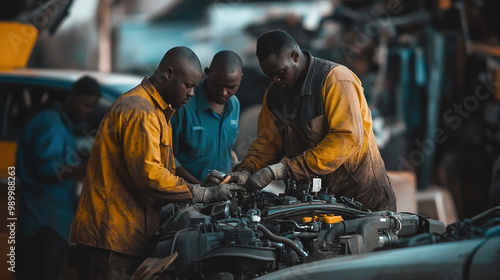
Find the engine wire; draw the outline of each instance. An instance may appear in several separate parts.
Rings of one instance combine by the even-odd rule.
[[[173,254],[174,252],[175,245],[176,241],[177,238],[180,233],[186,231],[193,229],[191,228],[184,228],[186,229],[182,229],[178,231],[177,231],[173,239],[172,244],[171,253],[169,254]]]

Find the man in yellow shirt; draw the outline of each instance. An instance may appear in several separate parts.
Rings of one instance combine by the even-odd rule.
[[[222,200],[225,195],[231,195],[231,191],[243,189],[231,183],[203,189],[200,185],[192,185],[175,175],[174,159],[172,149],[172,135],[170,120],[172,114],[193,96],[193,90],[199,82],[202,76],[200,63],[197,57],[188,47],[175,47],[166,52],[153,76],[144,78],[142,83],[117,99],[106,113],[98,131],[92,149],[72,231],[72,240],[78,244],[78,269],[79,279],[129,279],[144,259],[151,256],[157,240],[160,221],[159,208],[171,202],[187,202],[193,199],[199,202],[210,203]]]
[[[252,144],[247,155],[231,175],[240,184],[245,183],[244,188],[254,192],[260,190],[273,180],[291,179],[300,185],[309,183],[312,178],[317,177],[322,178],[322,188],[332,195],[353,198],[363,204],[363,208],[375,210],[396,210],[395,196],[386,173],[385,166],[375,142],[372,126],[371,113],[366,102],[361,84],[357,76],[344,66],[314,57],[309,53],[301,50],[293,38],[283,30],[273,30],[263,34],[258,38],[256,54],[263,72],[271,78],[272,82],[265,95],[258,121],[258,137]]]

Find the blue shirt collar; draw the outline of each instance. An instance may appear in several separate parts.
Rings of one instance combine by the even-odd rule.
[[[198,113],[204,111],[208,109],[212,110],[210,103],[208,99],[206,88],[206,78],[197,86],[196,90],[197,106]]]
[[[208,98],[208,93],[206,89],[206,77],[196,88],[195,97],[197,100],[197,110],[198,112],[202,112],[208,109],[212,111],[213,111],[209,101]],[[232,109],[232,105],[230,101],[231,100],[228,100],[225,105],[226,106],[224,111],[231,111]]]

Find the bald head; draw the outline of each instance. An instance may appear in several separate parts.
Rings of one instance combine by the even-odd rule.
[[[210,66],[210,69],[216,69],[219,71],[224,71],[229,73],[233,73],[237,71],[242,71],[242,61],[239,55],[232,51],[226,50],[218,52],[215,56],[214,56]]]
[[[186,47],[174,47],[165,54],[155,72],[149,79],[151,83],[156,89],[165,102],[175,109],[177,109],[184,105],[194,94],[193,90],[197,85],[202,77],[202,73],[200,61],[194,52],[190,49]]]
[[[201,64],[196,54],[190,49],[186,47],[181,46],[175,47],[170,49],[164,56],[159,64],[157,71],[164,72],[170,67],[174,69],[179,68],[186,68],[193,67],[201,72]]]

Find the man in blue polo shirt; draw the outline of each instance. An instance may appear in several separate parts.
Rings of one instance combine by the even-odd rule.
[[[66,279],[66,272],[68,260],[68,248],[71,229],[74,217],[77,200],[77,181],[82,178],[85,173],[86,165],[76,150],[75,125],[86,119],[97,104],[101,95],[101,90],[96,80],[88,76],[84,76],[74,83],[64,102],[54,104],[54,108],[43,111],[36,115],[27,126],[19,139],[16,157],[16,169],[20,186],[19,219],[16,249],[17,260],[16,279],[44,279],[51,280]]]
[[[231,168],[231,155],[233,146],[238,134],[238,126],[240,107],[239,101],[235,95],[240,85],[242,74],[242,62],[240,57],[232,51],[221,51],[214,56],[209,68],[205,68],[206,78],[196,87],[194,97],[184,106],[179,109],[172,117],[173,142],[174,154],[176,161],[176,174],[191,183],[200,183],[210,171],[214,169],[224,172],[229,172]]]

